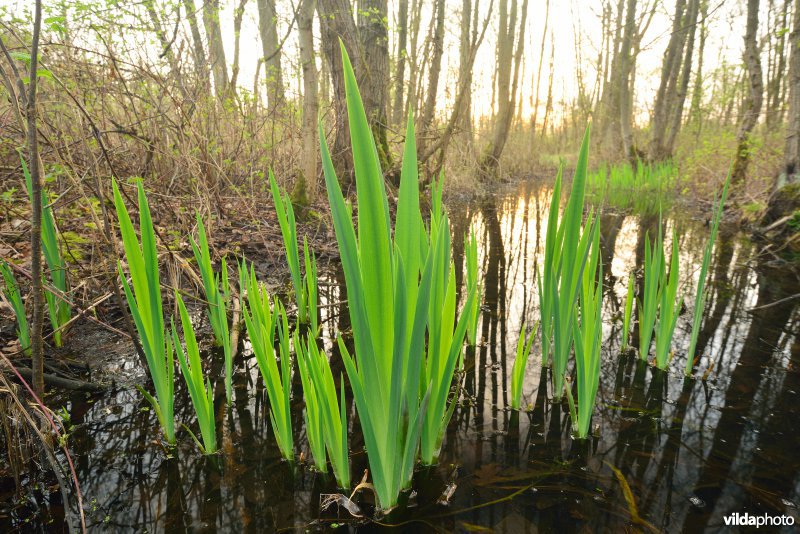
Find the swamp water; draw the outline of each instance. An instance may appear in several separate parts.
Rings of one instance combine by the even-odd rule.
[[[511,370],[519,331],[532,327],[539,316],[535,272],[542,259],[550,189],[531,181],[476,204],[449,206],[458,276],[461,283],[463,256],[461,236],[472,226],[478,238],[484,297],[477,348],[467,350],[459,400],[446,435],[438,467],[416,471],[412,496],[381,523],[399,525],[398,532],[512,532],[727,531],[723,517],[732,513],[787,515],[800,520],[800,322],[798,276],[769,257],[754,257],[756,249],[745,237],[721,229],[709,272],[710,292],[698,344],[698,377],[708,369],[707,380],[682,378],[692,313],[681,315],[673,342],[674,358],[666,374],[618,350],[628,273],[643,262],[645,231],[657,232],[658,218],[607,211],[600,219],[605,291],[600,389],[592,423],[593,437],[585,442],[572,441],[566,403],[554,405],[538,339],[527,367],[522,404],[531,411],[513,412],[508,407]],[[157,443],[161,430],[142,395],[130,388],[95,397],[79,395],[61,399],[70,415],[70,443],[87,510],[89,531],[128,532],[263,532],[349,528],[371,532],[381,525],[354,520],[342,507],[320,511],[320,495],[336,492],[334,483],[304,466],[283,462],[268,423],[266,396],[253,357],[238,358],[232,410],[218,413],[221,455],[202,457],[184,430],[179,431],[179,447],[170,458]],[[0,530],[61,529],[65,518],[59,494],[30,491],[27,503],[11,505],[7,492],[0,513]],[[681,264],[681,293],[690,307],[709,227],[680,213],[677,221],[668,214],[665,235],[677,224]],[[330,338],[348,319],[334,269],[320,289],[324,340],[336,377],[345,370]],[[352,478],[356,484],[368,465],[348,392]],[[297,451],[307,450],[302,421],[302,396],[298,376],[292,408]],[[177,380],[176,421],[194,422],[183,380]],[[218,369],[217,405],[225,405],[220,354],[213,356]],[[115,365],[147,378],[132,357]],[[372,499],[367,490],[354,500],[363,504]],[[635,326],[631,346],[637,346]]]

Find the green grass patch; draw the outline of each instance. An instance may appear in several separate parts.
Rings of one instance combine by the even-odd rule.
[[[626,210],[630,209],[643,214],[657,213],[661,207],[671,202],[678,175],[677,166],[670,161],[651,164],[639,161],[634,167],[629,163],[602,166],[587,176],[587,194],[593,200],[618,209]]]

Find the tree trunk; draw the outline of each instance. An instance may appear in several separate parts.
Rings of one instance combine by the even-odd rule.
[[[783,171],[776,182],[776,189],[782,187],[785,183],[800,182],[800,0],[795,0],[792,28],[789,38],[790,57],[789,62],[788,91],[788,119],[786,129],[786,139]]]
[[[240,0],[239,4],[234,12],[234,53],[232,71],[230,85],[234,93],[236,90],[240,68],[240,36],[245,6],[246,6],[248,0]]]
[[[703,88],[703,59],[708,32],[708,28],[706,20],[708,16],[708,0],[701,0],[701,10],[700,14],[701,20],[699,48],[697,52],[697,58],[698,64],[693,85],[692,93],[692,97],[689,114],[691,122],[695,130],[695,135],[699,137],[702,126],[702,110]]]
[[[495,86],[496,96],[494,100],[497,105],[497,113],[494,119],[495,125],[493,137],[485,152],[481,166],[486,174],[497,167],[502,149],[498,145],[504,142],[506,126],[505,117],[510,114],[507,110],[510,104],[509,100],[510,90],[514,37],[514,27],[516,20],[516,11],[517,5],[516,0],[511,0],[511,7],[509,12],[508,0],[500,0],[499,2],[495,73],[496,81]]]
[[[268,102],[268,106],[276,111],[285,99],[280,46],[277,33],[277,17],[274,0],[257,0],[259,17],[258,24],[262,47],[262,58],[264,62]]]
[[[596,70],[596,75],[592,91],[590,102],[590,108],[595,116],[599,111],[599,104],[601,93],[605,80],[605,71],[606,63],[605,53],[608,46],[607,42],[609,33],[608,27],[609,23],[609,4],[604,1],[600,18],[601,26],[601,40],[600,44],[597,48],[597,59],[595,64]]]
[[[318,0],[317,7],[320,23],[322,49],[328,63],[333,91],[333,105],[335,112],[335,127],[334,140],[331,155],[338,178],[343,185],[351,183],[353,176],[353,167],[347,113],[346,99],[343,75],[343,67],[339,39],[344,43],[358,79],[361,69],[361,51],[350,3],[346,0]]]
[[[531,131],[531,145],[535,145],[536,127],[538,115],[540,88],[541,76],[543,61],[545,54],[545,47],[549,18],[550,0],[546,0],[544,24],[537,69],[536,73],[535,90],[533,95],[532,106]]]
[[[319,77],[319,102],[327,104],[331,102],[330,92],[331,84],[331,79],[329,71],[329,65],[323,56],[320,66]]]
[[[541,135],[541,139],[545,136],[548,124],[548,119],[553,109],[553,91],[554,69],[554,54],[555,42],[553,33],[551,29],[550,39],[551,43],[551,51],[549,63],[548,90],[545,107],[545,112],[542,124]]]
[[[633,36],[635,29],[636,0],[628,0],[625,26],[620,55],[620,77],[619,81],[620,99],[620,118],[621,136],[623,143],[623,152],[626,158],[634,165],[636,158],[632,136],[632,105],[630,89],[631,61],[635,61],[631,52]]]
[[[472,70],[473,62],[471,56],[473,42],[470,37],[471,33],[472,20],[472,0],[462,0],[459,57],[459,87],[466,86],[466,93],[462,99],[461,107],[458,111],[459,115],[459,122],[464,132],[469,148],[473,146],[471,104]]]
[[[519,67],[521,63],[524,44],[525,28],[528,6],[528,0],[523,0],[519,27],[516,51],[514,49],[515,31],[517,31],[517,0],[512,0],[509,12],[507,0],[499,0],[499,18],[497,57],[497,75],[498,111],[493,136],[481,162],[481,172],[486,176],[496,170],[507,139],[515,106],[515,99],[518,85]],[[512,66],[513,68],[513,82],[512,78]]]
[[[787,110],[785,103],[788,97],[788,59],[790,55],[790,50],[787,50],[787,44],[790,30],[788,16],[791,11],[790,7],[793,0],[785,0],[783,12],[783,25],[784,31],[782,37],[784,40],[782,44],[782,58],[785,63],[783,67],[786,71],[786,76],[782,76],[779,82],[777,98],[778,102],[783,104],[778,107],[777,114],[777,124],[783,123],[784,115]]]
[[[411,43],[409,49],[409,65],[410,69],[409,76],[409,81],[404,111],[403,115],[407,117],[409,109],[413,109],[416,103],[416,93],[419,63],[418,65],[418,53],[417,48],[419,33],[421,15],[421,11],[424,0],[412,0],[411,6],[410,31]],[[419,112],[419,109],[414,109],[415,114]]]
[[[32,186],[31,241],[31,273],[32,277],[31,290],[33,294],[33,319],[31,329],[31,347],[33,376],[32,383],[33,392],[42,399],[44,393],[43,344],[42,332],[45,306],[42,283],[42,257],[41,232],[42,210],[42,188],[36,119],[38,60],[39,41],[42,17],[42,0],[36,0],[30,60],[29,82],[26,113],[27,119],[27,136],[29,164]]]
[[[403,106],[404,102],[405,72],[407,53],[408,19],[408,0],[399,0],[398,5],[398,46],[396,62],[395,85],[395,92],[392,110],[392,121],[394,125],[401,126],[405,119]]]
[[[429,75],[427,96],[418,126],[418,147],[422,147],[424,144],[426,132],[433,121],[439,86],[439,78],[441,70],[441,62],[444,50],[444,32],[445,2],[436,1],[435,24],[432,42],[432,52]]]
[[[618,0],[617,6],[616,27],[611,54],[611,63],[608,80],[604,87],[598,114],[598,129],[601,133],[601,142],[613,151],[618,151],[621,144],[621,133],[620,118],[621,114],[620,103],[620,95],[621,91],[620,82],[622,78],[620,68],[622,41],[623,18],[625,5],[625,0]]]
[[[362,55],[362,74],[360,88],[368,120],[372,130],[382,168],[388,170],[391,166],[391,157],[387,137],[387,112],[389,77],[389,61],[387,20],[388,12],[387,0],[360,0],[358,12],[358,32],[362,49],[369,52]]]
[[[163,30],[161,19],[155,7],[154,0],[148,0],[145,5],[155,33],[161,47],[161,51],[160,56],[165,56],[170,67],[170,74],[175,82],[179,85],[180,90],[184,91],[178,63],[172,48],[172,44]]]
[[[196,74],[198,81],[205,85],[209,85],[209,77],[207,61],[202,39],[197,21],[196,13],[197,11],[194,0],[183,0],[183,4],[186,11],[186,17],[189,23],[192,39],[192,52]]]
[[[743,104],[739,129],[737,135],[737,153],[734,161],[732,173],[732,182],[737,185],[744,180],[749,162],[749,154],[751,143],[751,134],[758,120],[762,105],[763,97],[763,87],[762,70],[757,41],[758,23],[759,0],[748,0],[744,61],[747,69],[748,90]]]
[[[683,40],[684,32],[682,28],[683,15],[685,8],[686,0],[676,0],[676,4],[671,36],[664,57],[662,66],[660,83],[655,98],[652,125],[652,137],[649,156],[651,160],[658,160],[664,158],[664,149],[665,131],[669,115],[669,104],[672,98],[671,89],[675,85],[678,71],[681,53],[683,49]]]
[[[300,57],[303,81],[303,111],[302,126],[303,168],[294,188],[293,199],[302,203],[308,204],[314,201],[317,193],[317,150],[318,146],[316,125],[318,108],[318,101],[317,97],[318,85],[316,65],[314,55],[313,18],[316,0],[301,0],[298,22],[300,49]]]
[[[782,100],[782,93],[781,89],[786,67],[786,49],[785,45],[786,39],[787,18],[790,4],[790,0],[785,0],[780,16],[779,31],[777,37],[777,41],[774,52],[776,57],[776,63],[773,70],[772,75],[769,79],[767,90],[767,103],[766,124],[768,129],[782,122],[784,106]]]
[[[229,82],[227,72],[227,64],[223,42],[219,17],[219,0],[205,0],[203,11],[203,18],[209,49],[209,58],[214,81],[214,87],[216,96],[220,99],[224,99],[228,92],[229,86]]]
[[[490,3],[490,11],[484,21],[479,35],[477,31],[477,25],[474,26],[475,31],[468,45],[468,52],[461,65],[456,96],[450,116],[444,129],[434,142],[427,144],[425,151],[418,151],[420,165],[425,164],[434,153],[439,152],[439,160],[438,165],[431,174],[435,174],[439,171],[444,160],[444,155],[448,145],[460,121],[464,122],[462,115],[466,114],[471,125],[471,118],[468,104],[471,92],[472,78],[472,71],[478,50],[483,40],[491,19],[491,7],[494,3]],[[471,136],[466,140],[471,143]],[[478,12],[471,14],[476,17]]]
[[[602,70],[602,83],[599,90],[600,94],[598,97],[598,110],[603,95],[605,94],[609,81],[610,58],[613,53],[612,48],[612,17],[613,13],[612,8],[612,4],[609,0],[604,7],[605,43],[604,56]]]
[[[688,28],[688,33],[681,73],[673,107],[671,111],[672,115],[671,122],[668,126],[668,133],[665,144],[664,152],[667,157],[671,157],[673,153],[675,141],[682,124],[683,110],[688,89],[689,81],[691,74],[691,67],[694,48],[695,31],[699,7],[699,0],[690,0],[687,22]]]

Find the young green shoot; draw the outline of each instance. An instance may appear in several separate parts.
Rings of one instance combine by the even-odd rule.
[[[312,357],[309,353],[312,349],[309,345],[316,346],[312,338],[305,346],[300,339],[298,331],[296,329],[293,336],[293,343],[296,351],[303,390],[303,396],[305,403],[305,411],[304,416],[307,439],[314,463],[318,471],[328,473],[324,421],[322,413],[322,406],[327,400],[324,392],[320,390],[310,369],[311,364],[308,360]]]
[[[602,335],[602,265],[600,260],[599,233],[599,225],[595,224],[592,234],[591,253],[586,265],[582,281],[577,316],[573,322],[575,345],[577,409],[571,391],[571,383],[566,386],[573,429],[578,439],[585,439],[588,435],[599,383],[600,371],[600,350]],[[593,276],[596,271],[597,277]]]
[[[126,259],[131,278],[131,285],[124,275],[121,262],[118,268],[124,291],[141,343],[155,391],[155,397],[140,387],[139,389],[152,406],[162,427],[165,437],[170,444],[175,444],[174,419],[174,366],[172,345],[166,332],[163,314],[158,261],[154,228],[147,200],[141,180],[137,182],[138,200],[140,217],[141,245],[137,236],[115,179],[112,183],[116,210],[123,241]]]
[[[222,259],[220,273],[215,273],[212,266],[209,246],[204,225],[198,211],[196,215],[198,230],[198,243],[190,235],[190,241],[201,275],[207,304],[209,321],[212,328],[215,344],[223,348],[225,375],[225,387],[227,404],[230,405],[232,400],[232,382],[234,349],[229,331],[227,309],[230,293],[226,259]]]
[[[315,255],[311,252],[305,237],[304,236],[303,249],[304,257],[305,275],[303,280],[305,288],[306,303],[310,329],[314,336],[319,332],[318,313],[318,278],[317,265]]]
[[[293,440],[290,410],[291,371],[291,361],[289,355],[289,333],[288,320],[282,305],[276,298],[271,310],[270,305],[270,298],[265,287],[257,282],[254,268],[247,269],[246,265],[240,265],[240,281],[245,289],[241,292],[247,296],[243,311],[245,323],[254,354],[265,385],[270,405],[270,419],[279,449],[284,457],[290,461],[294,460]],[[274,342],[276,329],[279,337],[280,354],[276,354]]]
[[[711,227],[711,234],[704,251],[700,274],[698,279],[695,300],[693,316],[692,329],[685,370],[685,376],[691,376],[695,362],[695,355],[699,333],[700,333],[702,317],[704,312],[707,297],[705,287],[707,276],[713,249],[718,232],[719,226],[731,179],[730,170],[725,182],[721,196],[717,202],[714,211],[714,215]]]
[[[67,268],[58,246],[56,226],[51,207],[47,201],[47,192],[42,189],[42,219],[41,230],[42,248],[52,283],[53,287],[61,293],[60,297],[46,288],[45,294],[50,322],[53,329],[53,340],[56,347],[62,347],[63,326],[71,319],[71,308],[68,302],[63,298],[69,290],[67,278]],[[21,163],[29,197],[32,203],[32,179],[24,159],[20,157]]]
[[[588,226],[582,231],[582,227],[590,132],[587,127],[581,147],[569,197],[562,220],[558,221],[562,173],[559,169],[551,201],[545,245],[545,257],[543,269],[539,276],[543,353],[543,361],[548,362],[552,344],[552,370],[554,399],[560,399],[564,389],[563,382],[568,360],[573,345],[573,330],[574,308],[579,292],[583,269],[588,252],[589,238]]]
[[[526,338],[523,331],[520,334],[516,349],[516,353],[512,368],[511,385],[511,398],[510,403],[512,409],[519,410],[521,405],[522,389],[526,367],[533,341],[537,332],[539,323],[537,322],[532,330]]]
[[[673,232],[671,258],[668,279],[663,273],[662,280],[663,287],[660,291],[661,295],[659,307],[659,316],[656,328],[656,366],[662,370],[666,369],[669,361],[671,344],[682,301],[677,295],[679,280],[679,254],[677,236],[675,230]]]
[[[542,361],[542,366],[548,366],[550,362],[551,349],[553,332],[553,304],[552,289],[557,281],[555,269],[557,265],[561,249],[557,242],[558,236],[558,220],[560,205],[563,168],[563,164],[558,170],[551,198],[548,214],[546,230],[544,265],[542,272],[537,268],[537,281],[541,315]]]
[[[664,261],[663,242],[661,225],[659,224],[658,236],[651,246],[648,233],[645,237],[645,256],[643,286],[643,291],[641,297],[637,302],[639,326],[639,353],[642,360],[647,360],[658,313],[658,308],[661,298],[662,282],[665,270]]]
[[[297,303],[297,313],[298,323],[309,324],[316,335],[317,329],[317,276],[315,259],[310,253],[304,238],[304,258],[305,278],[301,277],[299,250],[296,223],[293,207],[289,195],[282,195],[277,184],[272,170],[269,170],[269,178],[271,191],[283,239],[288,264]]]
[[[426,363],[421,382],[429,384],[428,408],[423,423],[420,445],[420,457],[424,466],[437,463],[445,430],[456,405],[451,402],[448,409],[447,401],[456,364],[460,359],[470,313],[474,307],[476,286],[468,288],[466,304],[457,325],[455,270],[452,263],[449,223],[441,201],[441,179],[435,183],[431,217],[431,231],[428,256],[432,256],[432,273],[428,323],[428,347]]]
[[[627,291],[624,310],[622,333],[622,338],[620,352],[625,352],[628,348],[631,319],[633,306],[635,286],[635,278],[632,272],[628,278]]]
[[[346,408],[344,393],[344,381],[342,376],[340,383],[340,391],[338,399],[329,361],[324,352],[320,351],[314,339],[310,336],[304,344],[295,331],[295,345],[298,356],[298,361],[306,404],[306,424],[309,443],[315,463],[320,471],[327,472],[327,464],[325,460],[326,447],[339,488],[350,489],[350,479]]]
[[[30,355],[31,345],[30,331],[24,306],[18,284],[10,268],[5,261],[0,260],[0,272],[4,281],[4,294],[15,313],[17,325],[17,334],[20,345],[26,355]]]
[[[466,261],[466,282],[467,292],[475,292],[475,298],[470,309],[466,311],[468,323],[467,326],[467,341],[470,346],[476,346],[477,342],[477,331],[481,300],[482,288],[479,277],[477,246],[477,240],[474,231],[471,231],[469,237],[464,239],[464,246]]]
[[[430,233],[425,230],[420,210],[414,125],[409,116],[402,164],[397,214],[393,235],[383,174],[350,61],[342,45],[345,86],[357,192],[357,233],[334,170],[329,150],[320,124],[320,142],[327,192],[344,272],[354,344],[353,356],[339,337],[339,345],[353,393],[365,441],[378,509],[388,509],[396,506],[401,489],[409,487],[422,436],[425,433],[423,460],[434,461],[453,406],[447,408],[447,399],[466,330],[466,315],[462,313],[455,328],[455,284],[450,251],[449,224],[434,195]],[[463,309],[470,309],[475,293],[470,293]],[[428,330],[428,351],[425,346],[426,325]],[[439,317],[437,322],[429,324],[431,317]]]
[[[186,352],[182,346],[173,321],[172,326],[172,340],[177,353],[182,374],[186,382],[190,397],[196,413],[202,441],[198,440],[196,436],[188,427],[184,426],[200,449],[203,454],[214,454],[217,449],[215,412],[213,398],[213,389],[209,380],[204,376],[197,342],[192,323],[180,294],[176,292],[175,296],[178,305],[184,341],[186,345]]]

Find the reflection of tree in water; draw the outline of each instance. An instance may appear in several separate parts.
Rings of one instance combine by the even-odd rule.
[[[495,414],[499,404],[499,389],[497,368],[498,358],[498,349],[502,350],[504,343],[506,320],[505,278],[506,274],[506,259],[501,229],[496,208],[488,203],[481,206],[481,211],[485,225],[487,250],[486,255],[486,269],[484,273],[484,310],[481,337],[483,342],[478,351],[478,363],[475,368],[478,378],[477,388],[475,395],[477,400],[475,424],[479,435],[478,444],[482,442],[481,436],[484,425],[484,410],[487,394],[487,374],[490,378],[489,400],[492,412],[492,432],[499,430],[499,422]],[[492,440],[491,460],[495,461],[497,457],[496,441]],[[476,465],[480,465],[482,455],[476,450]]]
[[[787,443],[797,434],[800,351],[791,332],[799,327],[795,301],[761,308],[748,317],[741,308],[769,304],[799,290],[786,273],[762,266],[755,291],[753,270],[741,260],[751,254],[750,247],[721,232],[710,271],[709,298],[699,337],[697,378],[716,360],[709,382],[679,379],[683,356],[677,347],[671,375],[654,370],[633,357],[616,355],[617,330],[605,331],[600,391],[594,424],[600,427],[600,437],[583,444],[569,439],[570,422],[563,406],[550,404],[548,373],[532,355],[525,391],[534,394],[532,413],[506,411],[508,379],[519,331],[538,319],[534,272],[541,253],[546,198],[537,187],[524,186],[509,198],[488,199],[474,209],[452,210],[454,260],[460,302],[463,298],[463,236],[473,224],[477,233],[484,294],[479,347],[465,350],[464,387],[445,440],[441,467],[419,472],[415,484],[421,506],[413,512],[426,517],[448,479],[453,476],[460,487],[453,498],[452,515],[431,520],[443,529],[458,530],[461,521],[494,526],[519,515],[542,530],[572,531],[578,524],[590,524],[601,530],[616,530],[628,523],[627,506],[618,480],[603,460],[618,468],[630,486],[641,515],[659,529],[669,531],[715,525],[723,514],[742,506],[752,512],[781,510],[781,498],[792,498],[799,472]],[[192,443],[182,437],[179,452],[170,460],[152,443],[158,432],[153,414],[129,391],[93,404],[76,397],[71,405],[78,471],[86,493],[98,499],[95,524],[106,514],[112,518],[105,528],[123,530],[131,525],[173,532],[235,528],[250,531],[270,531],[319,517],[319,494],[335,491],[332,481],[282,462],[268,423],[268,405],[261,378],[252,356],[240,360],[234,380],[234,405],[218,415],[224,453],[213,460],[199,456]],[[632,234],[622,215],[608,213],[601,216],[607,318],[620,308],[610,267],[616,254],[628,250],[642,262],[645,231],[655,236],[658,217],[643,217]],[[329,350],[337,385],[343,367],[332,333],[349,329],[346,305],[339,285],[320,286],[326,302],[323,341]],[[348,391],[353,475],[359,478],[367,463],[351,397]],[[298,453],[305,451],[302,393],[295,389],[292,414]],[[195,421],[183,383],[178,381],[177,421]],[[540,490],[459,514],[458,509],[488,503],[530,483]],[[686,516],[691,488],[706,504],[706,509]],[[774,348],[793,344],[790,359],[778,363]],[[697,276],[697,264],[684,271],[691,287]],[[683,318],[679,331],[688,336],[688,317]],[[214,357],[214,374],[222,359]],[[755,472],[741,472],[740,464]]]
[[[616,248],[617,238],[625,218],[624,213],[613,211],[604,211],[599,214],[598,219],[600,226],[600,247],[602,262],[602,269],[604,280],[604,297],[615,296],[615,294],[612,290],[616,282],[611,266]],[[618,308],[619,304],[615,301],[613,304]]]
[[[782,297],[797,291],[797,280],[783,271],[774,270],[767,265],[760,265],[758,271],[758,298],[749,331],[730,379],[724,398],[724,407],[717,422],[709,452],[694,485],[694,494],[703,501],[703,506],[687,516],[685,526],[700,530],[709,525],[710,520],[732,512],[742,512],[744,507],[739,499],[725,499],[729,494],[728,483],[735,483],[756,492],[771,491],[774,482],[770,480],[765,488],[754,488],[746,482],[746,478],[731,471],[737,460],[743,460],[753,452],[751,440],[743,440],[743,436],[755,428],[761,432],[771,430],[769,421],[759,421],[752,412],[765,410],[755,402],[765,400],[762,394],[771,374],[766,370],[776,365],[775,350],[784,334],[783,327],[789,323],[796,306],[794,301],[778,302]],[[793,460],[781,466],[782,473],[774,483],[786,486],[786,480],[793,481],[800,466]],[[774,412],[773,419],[779,418],[781,426],[796,424],[788,421],[787,412]],[[774,408],[784,395],[782,390],[773,403]],[[796,380],[791,372],[786,374],[786,382]],[[777,436],[770,434],[768,439],[775,440]]]

